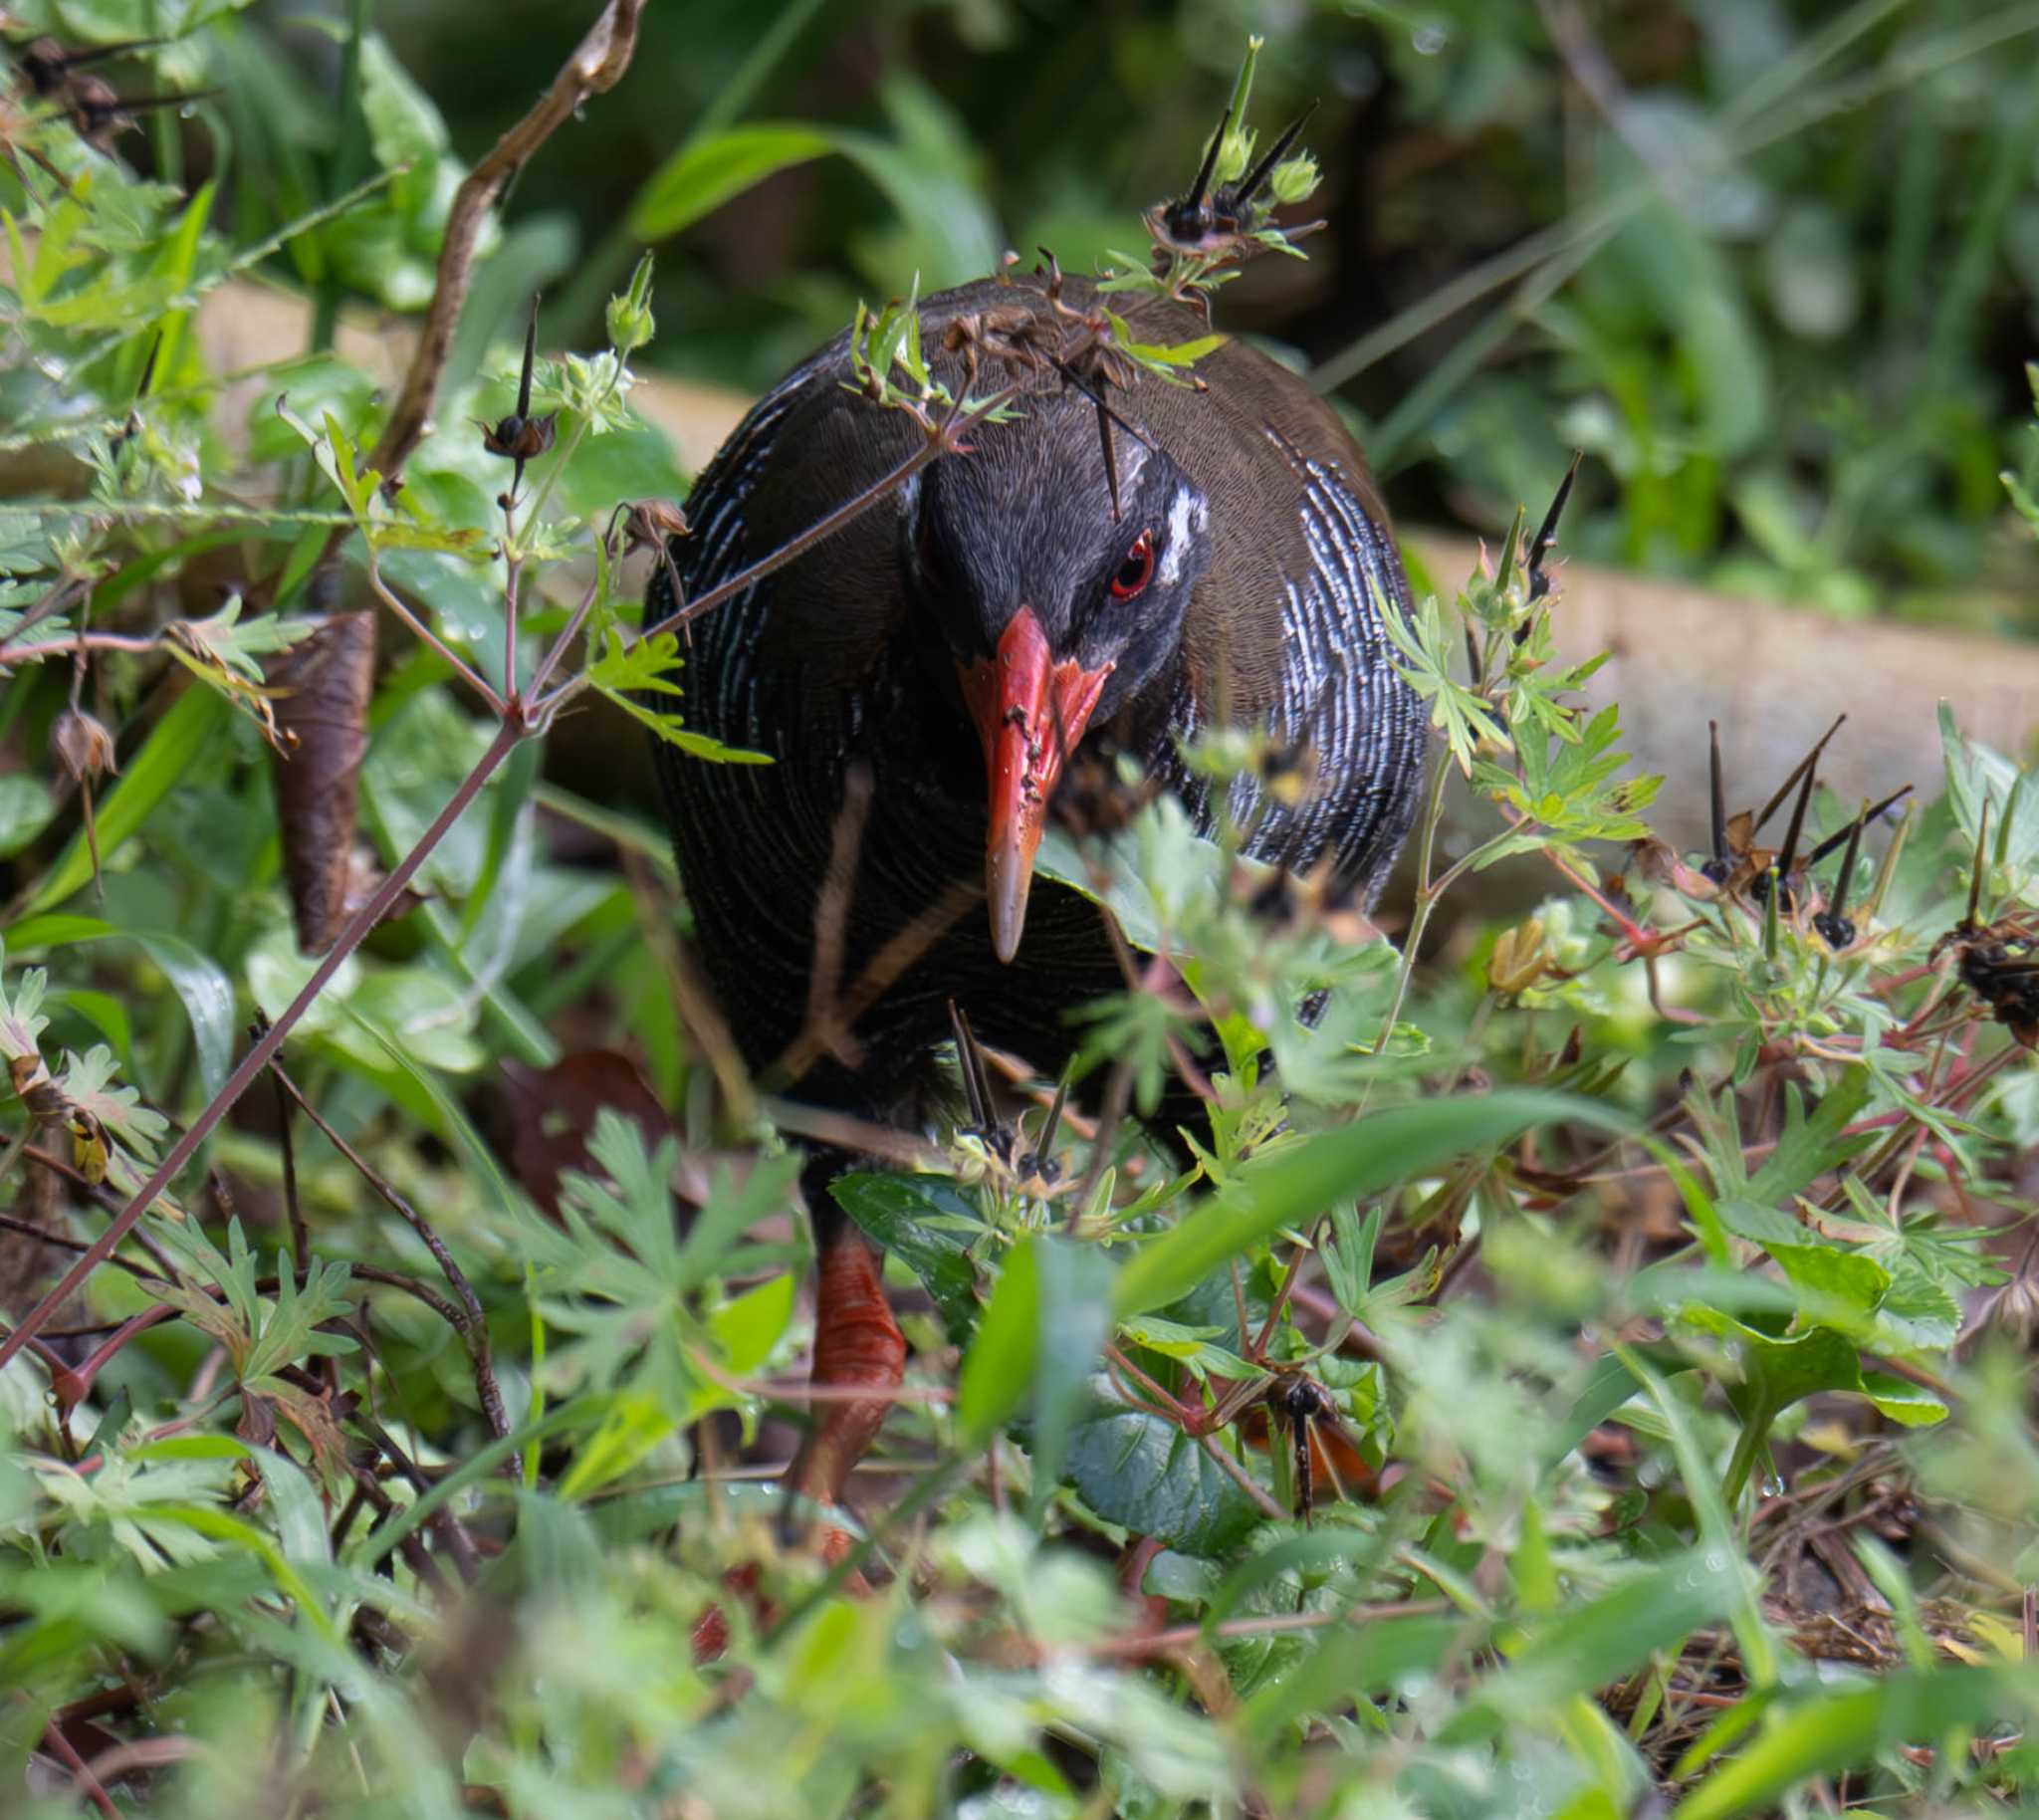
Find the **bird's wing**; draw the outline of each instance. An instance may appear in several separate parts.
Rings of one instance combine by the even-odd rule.
[[[1257,724],[1310,760],[1318,783],[1293,802],[1260,804],[1253,787],[1243,782],[1230,804],[1259,855],[1302,869],[1329,855],[1337,876],[1376,891],[1406,832],[1423,742],[1421,706],[1397,670],[1382,616],[1410,609],[1408,585],[1380,498],[1359,450],[1332,412],[1294,376],[1251,348],[1233,341],[1199,364],[1211,390],[1143,399],[1144,419],[1210,499],[1218,546],[1187,617],[1177,720]]]

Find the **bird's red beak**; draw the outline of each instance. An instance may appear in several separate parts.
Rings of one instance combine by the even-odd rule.
[[[1005,628],[995,658],[959,669],[964,697],[983,739],[990,790],[987,855],[987,896],[995,949],[1001,961],[1012,962],[1020,944],[1031,871],[1048,804],[1068,755],[1079,742],[1114,665],[1084,671],[1073,659],[1051,664],[1048,642],[1031,607],[1022,605]]]

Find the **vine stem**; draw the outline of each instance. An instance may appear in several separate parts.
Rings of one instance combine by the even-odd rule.
[[[504,720],[487,750],[413,847],[348,922],[296,997],[250,1049],[218,1092],[179,1137],[141,1188],[65,1275],[0,1341],[0,1370],[25,1347],[98,1265],[107,1259],[283,1047],[283,1043],[340,968],[403,893],[410,880],[528,731],[521,718]]]

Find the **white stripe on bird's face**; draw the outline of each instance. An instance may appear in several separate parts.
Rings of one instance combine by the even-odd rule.
[[[1203,532],[1208,522],[1208,506],[1198,491],[1186,484],[1176,491],[1168,513],[1168,529],[1161,557],[1159,575],[1163,585],[1175,585],[1180,579],[1183,567],[1195,538]]]

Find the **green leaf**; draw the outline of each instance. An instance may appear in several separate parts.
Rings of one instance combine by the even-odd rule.
[[[1564,1607],[1506,1651],[1508,1665],[1473,1691],[1467,1704],[1439,1731],[1441,1743],[1464,1743],[1489,1736],[1507,1724],[1533,1724],[1564,1701],[1609,1684],[1658,1651],[1674,1652],[1691,1633],[1726,1617],[1750,1591],[1750,1571],[1740,1553],[1700,1546],[1668,1559],[1610,1593],[1581,1606]]]
[[[1806,1188],[1820,1175],[1835,1168],[1875,1140],[1876,1132],[1846,1134],[1843,1129],[1859,1115],[1871,1086],[1867,1069],[1850,1066],[1822,1097],[1810,1118],[1805,1115],[1802,1095],[1796,1083],[1785,1084],[1785,1127],[1763,1167],[1747,1182],[1747,1198],[1773,1208]]]
[[[1043,1241],[1029,1236],[1010,1251],[991,1300],[963,1362],[958,1394],[959,1445],[967,1452],[985,1445],[1020,1404],[1032,1382],[1038,1342],[1040,1281],[1038,1250]]]
[[[745,1375],[758,1369],[767,1361],[792,1322],[796,1288],[795,1276],[787,1270],[723,1304],[709,1315],[707,1325],[721,1351],[723,1365],[732,1374]]]
[[[949,1177],[857,1172],[841,1176],[830,1184],[829,1194],[863,1233],[910,1268],[932,1298],[951,1342],[966,1344],[977,1325],[980,1308],[977,1292],[977,1271],[967,1250],[968,1237],[986,1230],[972,1199]],[[938,1220],[961,1230],[945,1230]]]
[[[366,33],[360,41],[360,99],[376,159],[385,167],[436,162],[450,148],[450,135],[437,108],[399,64],[380,33]]]
[[[1303,1140],[1244,1165],[1233,1185],[1193,1207],[1170,1232],[1144,1246],[1120,1275],[1114,1308],[1120,1317],[1163,1307],[1196,1286],[1205,1275],[1286,1226],[1307,1224],[1343,1200],[1369,1195],[1415,1175],[1426,1174],[1470,1152],[1504,1143],[1533,1125],[1567,1119],[1622,1130],[1626,1121],[1594,1103],[1522,1089],[1419,1101],[1374,1113],[1339,1129]]]
[[[1767,1726],[1749,1748],[1714,1771],[1673,1811],[1672,1820],[1731,1820],[1731,1816],[1770,1806],[1811,1779],[1864,1764],[1901,1743],[1934,1744],[1953,1732],[1966,1735],[1995,1722],[2031,1724],[2039,1713],[2039,1685],[2029,1670],[1952,1666],[1928,1672],[1909,1671],[1883,1677],[1869,1686],[1772,1708]]]
[[[1336,1626],[1323,1633],[1314,1651],[1299,1667],[1256,1691],[1237,1721],[1247,1737],[1263,1744],[1274,1739],[1292,1722],[1346,1706],[1356,1698],[1388,1693],[1413,1676],[1435,1674],[1458,1647],[1467,1627],[1462,1619],[1414,1617],[1381,1623]]]
[[[1037,1519],[1043,1513],[1058,1479],[1076,1414],[1089,1401],[1089,1381],[1110,1328],[1111,1267],[1098,1246],[1044,1236],[1034,1242],[1040,1288],[1031,1442],[1034,1480],[1032,1500]]]
[[[1250,1555],[1231,1571],[1209,1599],[1202,1620],[1207,1637],[1252,1593],[1293,1572],[1330,1569],[1352,1563],[1369,1566],[1388,1547],[1388,1533],[1340,1527],[1309,1530],[1289,1536]]]
[[[798,123],[758,122],[726,129],[682,144],[646,182],[632,202],[626,228],[638,241],[651,242],[673,235],[771,175],[839,149],[836,138],[826,131]]]
[[[558,1496],[569,1502],[581,1499],[628,1473],[673,1432],[673,1418],[656,1399],[643,1394],[620,1393],[611,1400],[602,1424],[578,1451],[559,1488]]]
[[[0,778],[0,856],[7,856],[19,851],[39,834],[55,813],[55,804],[47,786],[38,779],[25,773],[12,773]]]
[[[668,743],[696,757],[715,762],[745,764],[772,764],[770,755],[728,747],[710,737],[686,730],[678,713],[657,710],[642,699],[647,694],[679,695],[679,686],[670,679],[680,666],[678,633],[666,632],[624,643],[616,627],[605,627],[605,650],[586,672],[588,682],[625,712]]]
[[[188,942],[166,933],[136,933],[133,938],[167,979],[184,1008],[191,1027],[200,1079],[208,1096],[219,1091],[232,1065],[235,1042],[235,994],[224,970]]]
[[[1222,1555],[1240,1543],[1263,1517],[1258,1507],[1199,1444],[1161,1416],[1121,1408],[1077,1425],[1070,1437],[1064,1468],[1085,1502],[1097,1515],[1136,1534],[1155,1537],[1190,1555]]]

